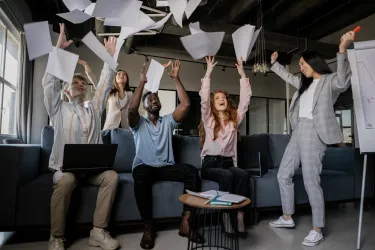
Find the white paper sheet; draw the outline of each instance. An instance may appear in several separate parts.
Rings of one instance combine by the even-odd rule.
[[[189,18],[199,5],[202,0],[190,0],[187,4],[185,11],[187,18]]]
[[[248,58],[253,48],[255,43],[262,28],[261,26],[259,29],[255,31],[252,37],[252,38],[249,48],[248,52],[247,57]]]
[[[96,5],[96,3],[92,3],[85,9],[84,13],[88,14],[88,15],[92,16],[94,9]]]
[[[165,16],[165,17],[154,24],[147,27],[146,29],[158,29],[160,28],[166,23],[173,13],[171,11],[169,14]]]
[[[82,11],[89,6],[89,5],[93,3],[89,0],[63,0],[63,1],[65,5],[69,10],[70,11],[72,11],[76,9]]]
[[[71,12],[55,14],[70,22],[74,24],[77,24],[82,23],[86,21],[91,18],[91,16],[79,10],[76,9],[72,11]]]
[[[161,79],[165,69],[163,65],[156,61],[157,60],[152,59],[148,69],[148,71],[146,75],[147,79],[147,83],[145,84],[145,88],[153,93],[155,93],[158,91],[160,84]]]
[[[165,7],[169,6],[168,1],[164,0],[157,0],[156,3],[156,7]]]
[[[116,62],[118,61],[118,57],[121,49],[125,41],[126,40],[122,40],[118,39],[117,42],[115,52],[113,57]]]
[[[182,20],[183,22],[183,16],[187,5],[187,1],[185,0],[168,0],[168,3],[170,7],[171,12],[172,12],[174,17],[176,21],[179,25],[181,27],[183,27]]]
[[[137,25],[137,22],[141,6],[142,6],[142,1],[131,1],[122,14],[121,17],[111,18],[106,18],[104,22],[105,27],[106,26],[118,26],[116,27],[126,26],[133,27]]]
[[[196,23],[191,23],[190,22],[189,27],[191,34],[194,34],[202,31],[200,28],[200,23],[198,22],[194,22]]]
[[[136,0],[129,0],[123,1],[125,0],[97,0],[92,16],[102,18],[114,18],[121,17],[122,15],[125,11],[127,7],[131,2]]]
[[[78,60],[79,56],[70,52],[54,47],[53,46],[53,50],[49,55],[46,72],[66,82],[71,82],[73,78],[74,73]]]
[[[200,59],[206,56],[215,56],[220,48],[225,34],[225,32],[202,32],[204,31],[180,38],[184,47],[189,54],[196,60]]]
[[[147,15],[141,11],[139,11],[138,22],[136,26],[134,27],[122,26],[119,38],[123,40],[132,35],[148,28],[156,25],[154,21]]]
[[[104,45],[100,43],[100,42],[91,31],[81,40],[87,47],[88,47],[101,59],[110,66],[111,69],[116,70],[116,68],[118,64],[114,59],[108,52],[104,46]]]
[[[50,30],[48,25],[48,21],[44,21],[42,22],[38,22],[25,24],[24,27],[27,44],[28,53],[30,61],[41,56],[48,54],[53,51],[53,48],[50,34]]]

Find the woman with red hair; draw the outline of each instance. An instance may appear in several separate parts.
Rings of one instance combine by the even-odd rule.
[[[199,131],[202,149],[201,156],[203,160],[202,167],[202,178],[208,180],[218,182],[220,191],[225,191],[247,197],[249,197],[249,176],[247,172],[242,169],[237,167],[237,148],[238,126],[242,121],[248,109],[252,93],[249,81],[244,71],[242,57],[236,64],[237,70],[241,77],[240,84],[240,100],[238,108],[231,101],[227,92],[223,90],[217,90],[211,94],[210,91],[210,76],[215,65],[216,65],[215,58],[206,57],[207,67],[207,71],[205,77],[203,78],[200,92],[202,120],[199,126]],[[246,233],[243,220],[244,212],[239,212],[237,217],[238,221],[238,229],[241,236],[246,237]],[[231,229],[226,228],[227,232]],[[225,222],[224,225],[229,225]]]

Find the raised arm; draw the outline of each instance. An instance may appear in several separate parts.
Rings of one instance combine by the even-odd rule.
[[[180,102],[178,106],[176,108],[173,113],[173,118],[175,122],[180,123],[184,119],[188,112],[190,107],[190,98],[189,98],[187,93],[180,80],[179,75],[180,66],[180,62],[181,61],[177,60],[174,62],[169,62],[165,67],[168,73],[175,82],[176,84],[176,88],[178,96]],[[170,71],[169,72],[168,67],[171,63],[172,65],[172,70]]]
[[[285,69],[285,67],[284,67],[277,62],[278,54],[277,52],[274,52],[271,57],[271,63],[272,65],[271,70],[279,76],[286,82],[290,84],[296,88],[299,89],[301,80],[299,77],[292,74]]]
[[[243,66],[243,61],[242,56],[237,62],[236,66],[239,74],[240,74],[241,78],[240,83],[240,101],[237,110],[237,123],[238,127],[239,125],[242,121],[248,109],[249,103],[250,105],[250,100],[252,93],[251,87],[250,84],[249,79],[246,75]]]
[[[98,84],[97,78],[96,77],[93,73],[91,68],[86,61],[82,60],[77,60],[79,61],[77,62],[85,68],[85,72],[87,77],[91,83],[94,86],[95,90]]]
[[[46,72],[42,80],[42,84],[44,92],[44,102],[48,113],[51,118],[57,113],[60,108],[62,101],[61,99],[62,83],[59,79],[54,76],[49,74]],[[57,44],[55,48],[64,49],[70,45],[73,41],[71,40],[67,41],[65,33],[65,29],[64,24],[60,24],[60,32]]]
[[[211,117],[212,116],[211,112],[210,101],[210,86],[211,74],[217,62],[215,62],[215,57],[206,57],[207,67],[206,73],[204,78],[201,81],[201,89],[199,93],[199,94],[201,98],[201,109],[202,119],[204,123],[207,123]]]
[[[341,37],[341,42],[339,46],[339,52],[337,55],[337,74],[336,76],[331,83],[332,85],[332,89],[334,92],[341,93],[347,90],[350,85],[351,81],[351,74],[352,74],[350,66],[347,57],[347,49],[350,44],[354,41],[355,37],[355,32],[351,31],[352,32],[348,32]]]
[[[141,76],[141,80],[133,95],[131,100],[130,103],[128,111],[128,120],[130,128],[134,128],[139,124],[140,120],[139,108],[142,96],[144,92],[144,87],[147,82],[146,73],[142,69]]]
[[[92,103],[95,109],[98,113],[100,116],[104,110],[113,84],[114,70],[111,69],[107,63],[104,63],[104,66],[96,89],[95,94],[93,98]],[[113,37],[109,37],[109,39],[104,39],[104,43],[107,50],[110,55],[112,56],[114,55],[117,39],[118,38]]]

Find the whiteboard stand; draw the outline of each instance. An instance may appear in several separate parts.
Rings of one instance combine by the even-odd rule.
[[[357,250],[361,249],[360,248],[361,234],[362,225],[363,209],[364,197],[365,185],[367,165],[367,154],[364,154],[363,172],[362,185],[361,194],[360,209],[359,222],[358,231],[357,246]]]

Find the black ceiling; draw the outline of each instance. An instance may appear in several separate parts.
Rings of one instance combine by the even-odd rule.
[[[263,27],[265,31],[267,56],[274,50],[280,51],[285,60],[289,61],[292,55],[308,50],[319,50],[328,58],[333,57],[338,47],[316,41],[321,38],[375,13],[375,0],[296,0],[203,0],[206,4],[199,7],[188,20],[184,20],[184,29],[180,28],[171,19],[166,25],[159,35],[151,36],[136,36],[125,43],[125,49],[131,54],[130,46],[136,51],[143,51],[146,45],[149,50],[152,48],[184,53],[184,50],[178,38],[183,35],[191,34],[187,28],[188,23],[199,21],[203,30],[208,31],[226,31],[226,37],[218,56],[234,58],[234,52],[230,37],[233,31],[242,25],[246,24],[259,25],[260,19],[260,6],[262,6],[263,14]],[[54,25],[54,30],[57,31],[57,23],[63,21],[55,14],[68,11],[61,0],[25,0],[32,11],[33,21],[42,21],[47,20]],[[90,30],[94,32],[118,32],[119,28],[94,25],[96,20],[92,19],[80,25],[67,24],[68,35],[75,38],[81,38]],[[144,0],[143,5],[156,8],[156,0]],[[167,7],[161,7],[160,10],[169,11]]]

